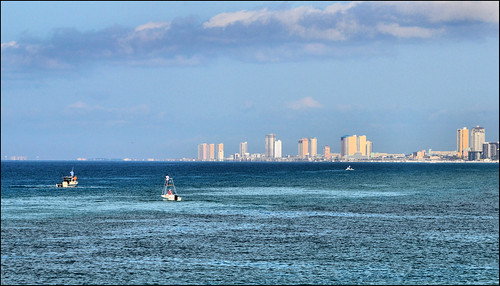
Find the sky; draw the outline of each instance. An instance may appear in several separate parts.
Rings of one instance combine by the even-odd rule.
[[[470,129],[478,125],[485,128],[487,141],[499,141],[499,2],[325,2],[258,2],[174,2],[170,1],[152,2],[40,2],[1,1],[1,159],[17,156],[43,160],[72,160],[78,158],[137,158],[176,159],[197,157],[197,146],[202,143],[224,143],[225,156],[237,153],[240,142],[247,141],[249,153],[265,153],[265,134],[274,133],[282,142],[284,155],[298,155],[298,139],[316,137],[320,154],[326,144],[333,153],[340,153],[340,137],[347,135],[364,135],[373,143],[373,152],[406,154],[426,149],[445,151],[456,150],[456,130],[465,127]]]

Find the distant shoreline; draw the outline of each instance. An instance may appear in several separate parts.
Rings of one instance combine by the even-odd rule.
[[[380,161],[376,160],[356,161],[305,161],[295,160],[268,161],[264,160],[248,161],[224,160],[226,161],[210,161],[188,160],[178,159],[156,160],[121,160],[117,159],[89,160],[63,159],[48,159],[46,160],[1,160],[1,162],[108,162],[139,163],[157,163],[166,162],[189,163],[341,163],[345,164],[366,163],[408,163],[439,164],[443,163],[452,164],[463,164],[461,163],[470,164],[498,164],[499,160],[493,161],[445,161],[447,160],[431,161],[396,160],[392,161],[390,160]]]

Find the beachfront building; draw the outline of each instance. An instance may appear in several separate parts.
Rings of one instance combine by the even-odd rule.
[[[469,130],[465,127],[461,128],[463,129],[457,129],[457,156],[460,158],[468,157],[469,143]]]
[[[239,154],[241,158],[245,158],[248,157],[248,144],[246,140],[245,142],[241,142],[239,146]]]
[[[485,142],[483,144],[482,159],[488,159],[495,160],[499,160],[499,142]]]
[[[223,143],[219,143],[218,145],[217,143],[217,161],[223,161],[224,157],[224,150]]]
[[[366,140],[366,135],[359,136],[355,135],[348,135],[341,137],[341,154],[340,156],[344,159],[363,159],[367,158],[367,152],[368,150],[371,156],[372,151],[372,142]]]
[[[198,145],[198,160],[202,161],[206,161],[208,158],[208,145],[207,143],[203,143]]]
[[[309,139],[309,157],[314,158],[317,156],[317,138],[314,137]]]
[[[369,158],[373,157],[372,156],[373,150],[373,146],[372,141],[366,141],[366,156]]]
[[[267,134],[265,138],[265,157],[268,158],[274,158],[274,149],[276,138],[276,134]]]
[[[281,140],[277,140],[275,141],[274,150],[274,158],[281,158],[282,156],[282,142]]]
[[[472,127],[470,134],[470,143],[471,151],[482,152],[483,150],[483,144],[485,141],[485,129],[482,127],[477,126],[473,128]]]
[[[325,145],[324,150],[324,158],[328,160],[329,160],[331,155],[330,152],[330,147],[327,145]]]
[[[209,153],[208,160],[213,161],[215,160],[215,144],[211,143],[213,144],[209,144]]]
[[[309,155],[309,143],[308,138],[303,138],[298,141],[298,157],[302,159],[304,159],[308,157]]]

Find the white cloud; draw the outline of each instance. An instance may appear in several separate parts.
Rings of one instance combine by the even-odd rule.
[[[204,28],[221,28],[240,22],[247,25],[253,22],[257,21],[261,21],[269,17],[270,13],[265,9],[257,11],[239,11],[235,12],[223,13],[217,15],[213,17],[207,22],[206,21],[203,25]]]
[[[215,16],[203,24],[204,28],[223,28],[239,22],[245,25],[249,25],[256,22],[263,23],[269,22],[272,18],[283,24],[290,27],[292,30],[296,29],[299,22],[306,17],[311,16],[315,17],[328,15],[331,16],[337,14],[337,13],[344,14],[350,9],[356,6],[359,2],[351,2],[346,4],[336,3],[325,8],[325,10],[317,9],[310,6],[304,6],[286,10],[270,11],[266,9],[262,9],[257,11],[246,11],[246,10],[234,12],[222,13]]]
[[[419,27],[414,26],[410,27],[403,27],[396,23],[391,24],[387,24],[379,23],[377,26],[377,30],[382,33],[392,35],[399,38],[430,38],[436,35],[443,33],[445,31],[442,29],[430,29]]]
[[[5,43],[1,43],[1,48],[2,50],[8,48],[17,48],[20,46],[15,42],[17,41],[10,41],[12,42]]]
[[[296,110],[310,108],[320,108],[323,106],[322,105],[311,97],[305,97],[297,101],[289,102],[287,105],[287,107],[293,110]]]
[[[357,22],[352,20],[345,20],[339,18],[334,27],[319,28],[314,25],[307,25],[300,22],[310,17],[313,23],[315,18],[326,17],[335,17],[336,13],[345,14],[351,8],[356,6],[357,2],[352,2],[348,4],[337,3],[328,7],[324,10],[314,8],[310,6],[299,7],[287,10],[269,11],[266,9],[255,11],[240,11],[229,13],[222,13],[215,16],[203,24],[204,29],[217,28],[224,28],[239,23],[248,26],[255,23],[262,24],[268,24],[274,21],[286,27],[290,35],[297,35],[303,38],[308,39],[339,40],[346,40],[346,32],[351,32],[357,30]]]
[[[143,25],[138,26],[135,30],[137,32],[147,30],[156,29],[160,29],[168,30],[170,27],[170,23],[164,22],[150,22]]]
[[[423,2],[386,2],[378,4],[383,5],[394,6],[400,13],[411,15],[419,14],[427,18],[432,22],[468,21],[474,21],[494,23],[499,23],[499,1],[425,1]]]

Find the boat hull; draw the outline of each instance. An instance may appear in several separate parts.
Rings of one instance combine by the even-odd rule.
[[[182,198],[176,195],[172,194],[168,195],[168,194],[164,195],[161,195],[162,198],[166,200],[173,201],[181,201]]]
[[[76,187],[78,185],[78,181],[72,178],[64,178],[63,182],[61,183],[57,183],[56,186],[59,187]]]

